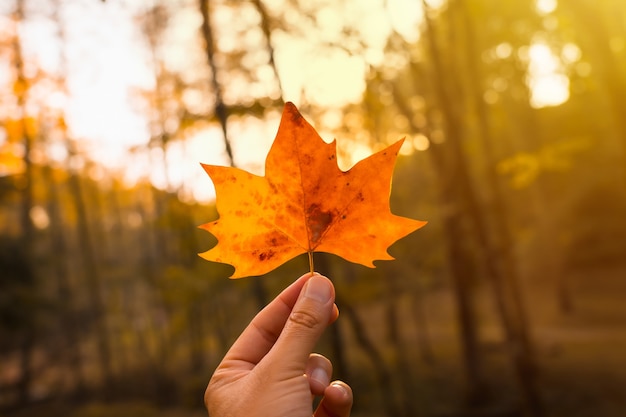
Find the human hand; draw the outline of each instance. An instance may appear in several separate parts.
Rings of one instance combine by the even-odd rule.
[[[340,381],[329,383],[333,365],[326,357],[310,353],[326,327],[338,318],[338,309],[334,303],[335,293],[331,281],[320,275],[306,274],[293,283],[263,309],[252,321],[232,346],[212,376],[205,393],[205,404],[211,417],[322,417],[349,417],[352,404],[352,391],[348,385]],[[314,413],[312,407],[312,397],[324,395]]]

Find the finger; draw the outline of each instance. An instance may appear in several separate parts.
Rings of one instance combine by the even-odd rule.
[[[333,309],[331,315],[331,317],[328,324],[332,324],[333,323],[338,319],[339,315],[339,310],[336,304],[334,302],[333,304]]]
[[[307,280],[295,305],[285,324],[284,328],[273,347],[266,357],[269,364],[286,363],[293,367],[293,372],[301,375],[304,371],[307,360],[317,341],[331,320],[334,309],[334,300],[335,294],[333,285],[329,279],[320,275],[314,275]]]
[[[299,278],[282,292],[262,310],[260,311],[242,333],[232,346],[224,358],[223,362],[232,361],[241,361],[238,366],[244,366],[250,369],[260,361],[272,347],[279,336],[305,283],[311,278],[311,274],[307,273]]]
[[[305,369],[305,373],[308,379],[310,388],[312,394],[318,396],[323,395],[325,389],[330,383],[330,377],[332,374],[332,364],[326,357],[314,353],[309,356]]]
[[[333,383],[326,387],[323,397],[314,414],[314,417],[349,417],[353,401],[353,394],[351,389],[348,385],[341,381],[334,381]]]

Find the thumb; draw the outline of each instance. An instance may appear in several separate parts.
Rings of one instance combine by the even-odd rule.
[[[332,282],[327,278],[320,275],[313,275],[305,284],[293,308],[281,333],[273,347],[266,357],[272,364],[276,359],[286,364],[297,365],[298,371],[304,372],[307,361],[315,345],[330,321],[334,306],[335,294]]]

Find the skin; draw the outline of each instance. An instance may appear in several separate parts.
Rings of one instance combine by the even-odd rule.
[[[210,417],[267,417],[349,417],[353,399],[351,388],[342,381],[329,382],[333,366],[326,357],[311,352],[326,327],[337,319],[339,312],[334,302],[335,296],[334,287],[329,279],[318,274],[306,274],[298,279],[271,302],[255,317],[232,346],[212,376],[205,393],[205,403]],[[312,401],[315,396],[323,396],[317,408],[313,410]]]

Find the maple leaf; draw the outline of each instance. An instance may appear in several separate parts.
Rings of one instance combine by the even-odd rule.
[[[423,226],[425,222],[394,215],[390,212],[389,201],[393,168],[403,139],[359,162],[346,172],[340,170],[336,161],[336,142],[326,143],[302,116],[293,103],[286,103],[277,135],[267,156],[264,176],[258,176],[237,168],[201,164],[215,185],[218,220],[199,226],[218,238],[218,245],[199,255],[206,260],[230,264],[236,268],[231,279],[265,274],[300,254],[308,253],[312,273],[312,252],[333,253],[349,261],[374,268],[373,260],[392,260],[386,249],[397,240]]]

